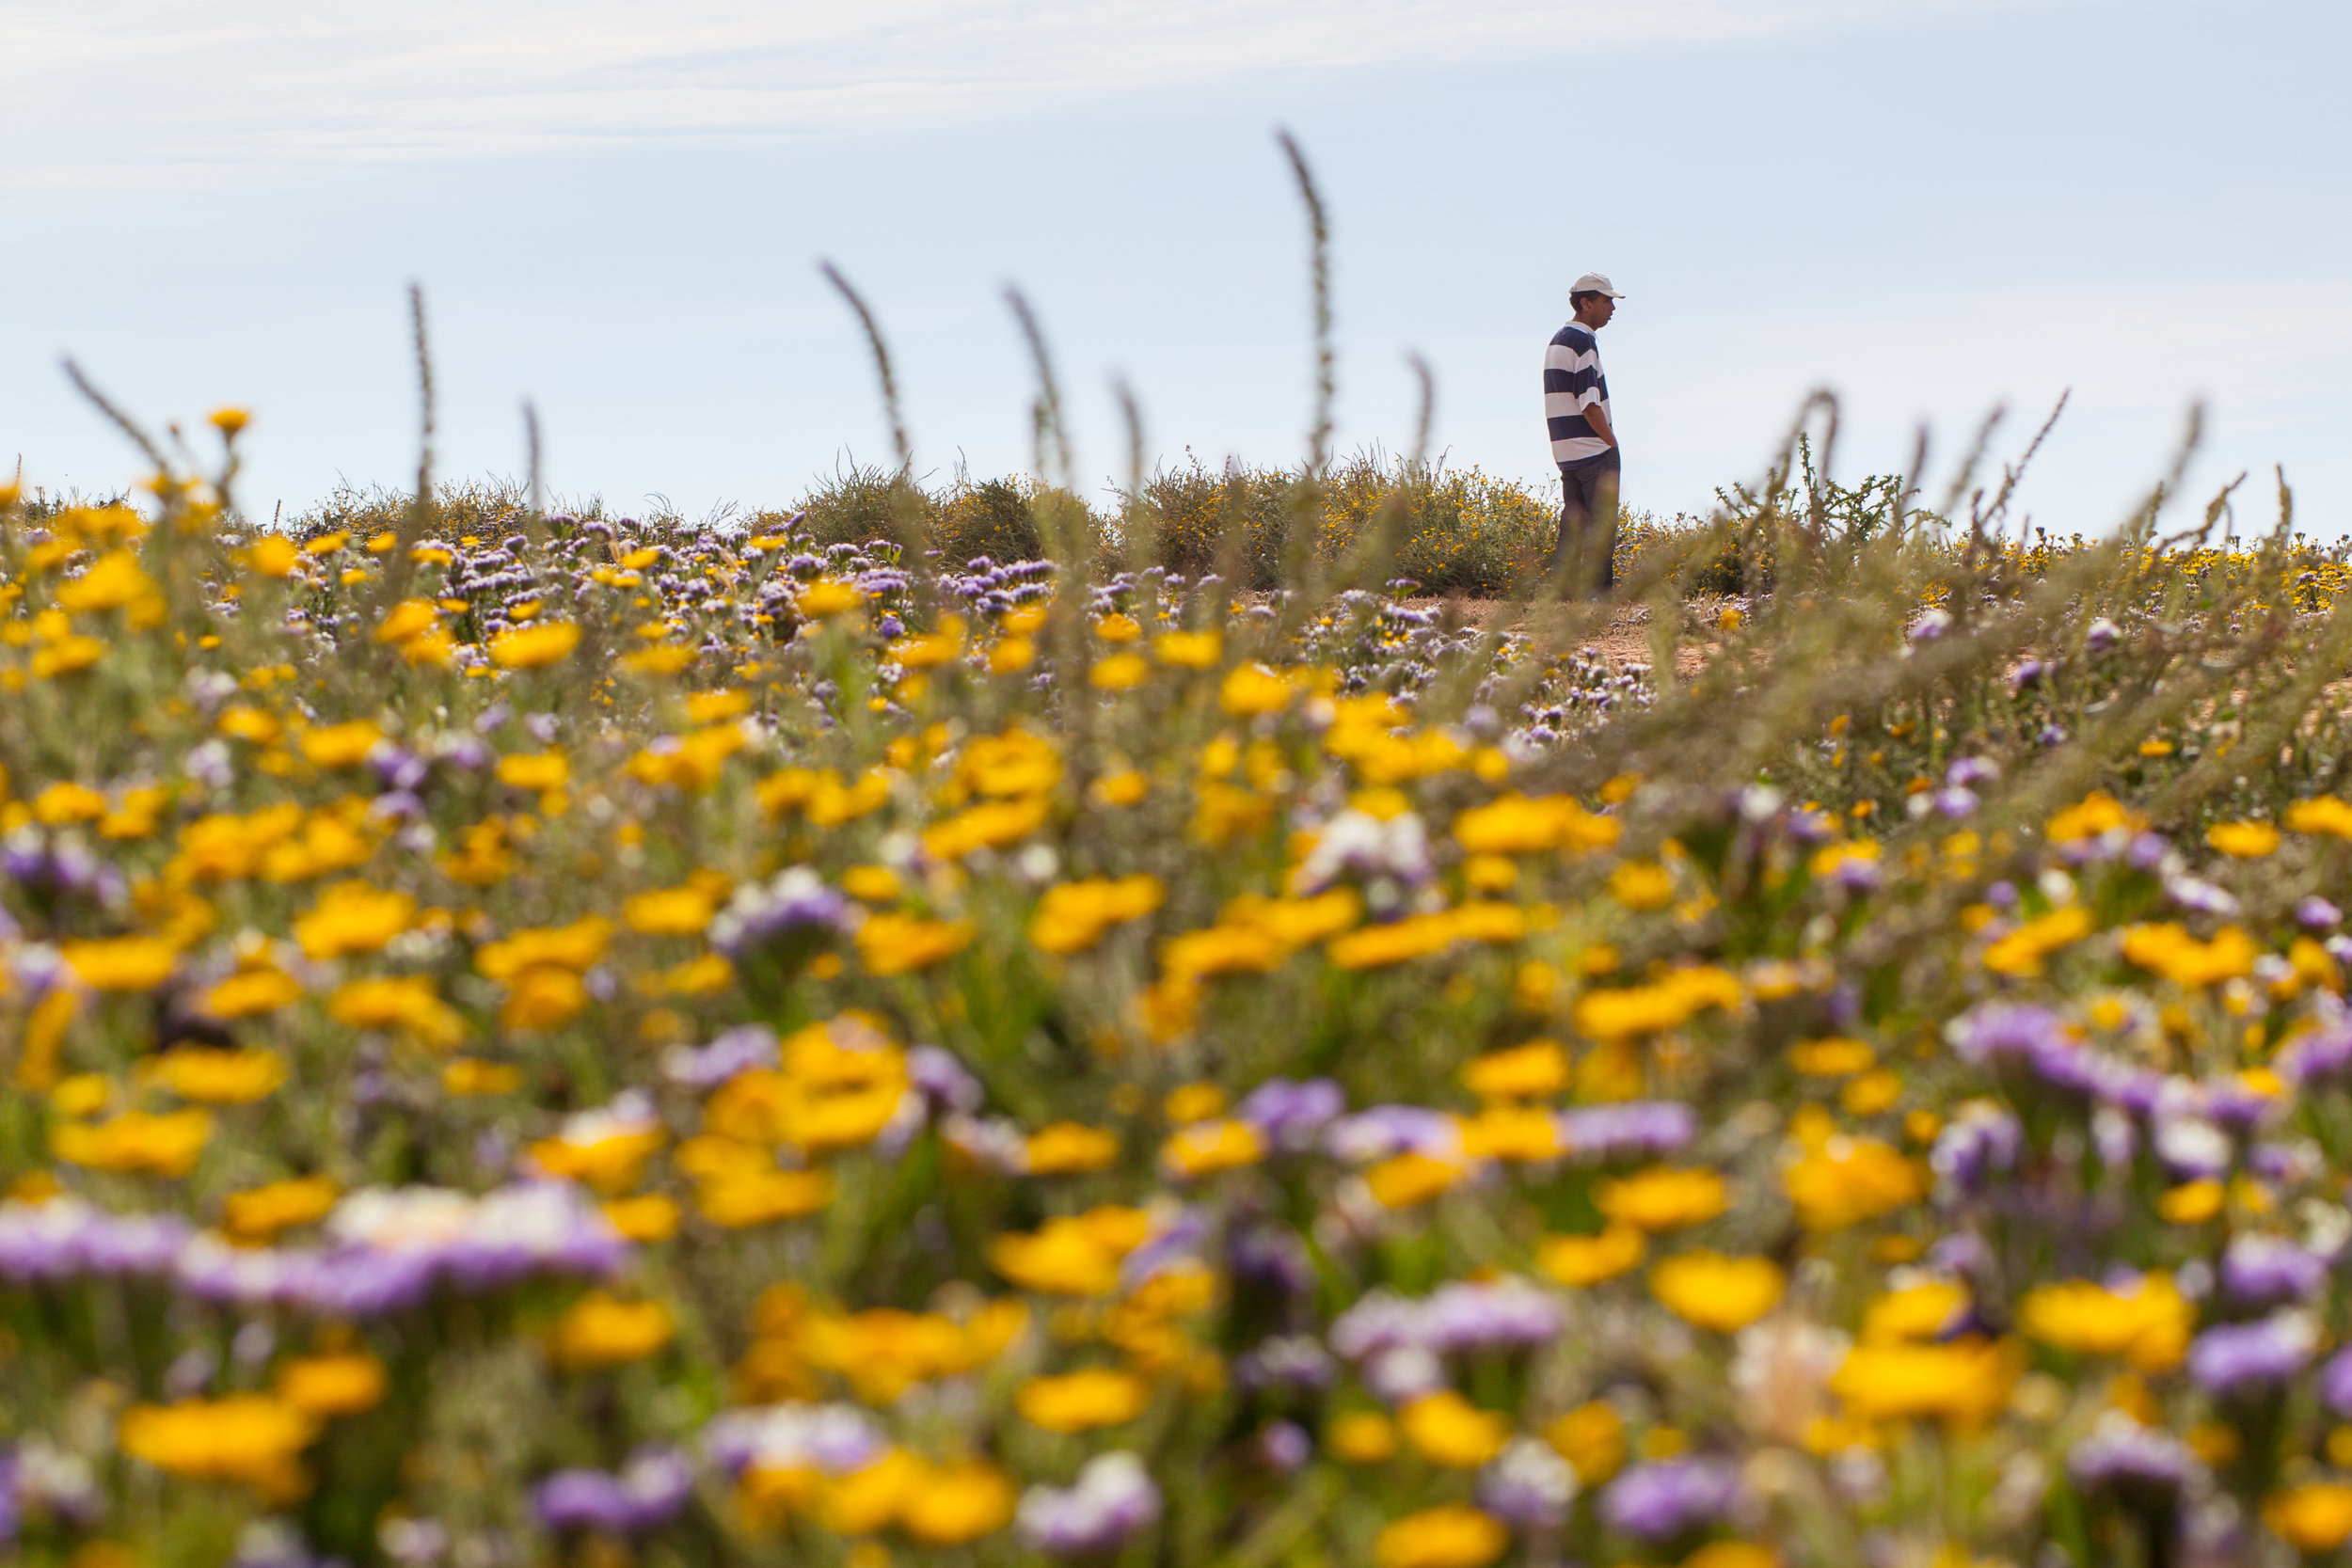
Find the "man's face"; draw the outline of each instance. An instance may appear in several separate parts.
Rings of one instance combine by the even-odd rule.
[[[1587,299],[1577,312],[1579,320],[1589,327],[1597,328],[1606,325],[1613,315],[1617,302],[1604,293]]]

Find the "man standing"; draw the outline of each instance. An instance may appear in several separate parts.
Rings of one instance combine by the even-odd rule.
[[[1553,564],[1564,559],[1576,562],[1580,581],[1566,585],[1571,593],[1583,591],[1597,575],[1597,591],[1604,595],[1613,588],[1613,552],[1621,468],[1617,439],[1611,422],[1608,388],[1597,352],[1597,332],[1611,321],[1620,294],[1603,274],[1586,273],[1571,284],[1572,319],[1551,338],[1544,361],[1545,410],[1552,454],[1562,475],[1564,502]]]

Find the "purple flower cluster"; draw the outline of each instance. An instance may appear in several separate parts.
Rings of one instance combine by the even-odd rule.
[[[769,1406],[729,1410],[712,1418],[702,1430],[703,1449],[712,1464],[732,1477],[749,1468],[812,1469],[834,1477],[861,1470],[880,1459],[889,1445],[870,1416],[853,1405],[788,1402]]]
[[[1460,1130],[1454,1117],[1422,1106],[1390,1104],[1375,1106],[1337,1119],[1329,1125],[1324,1138],[1326,1152],[1343,1162],[1359,1164],[1370,1164],[1409,1151],[1443,1160],[1459,1159],[1461,1149]]]
[[[1694,1107],[1677,1101],[1630,1101],[1573,1108],[1556,1117],[1561,1146],[1571,1157],[1586,1161],[1655,1158],[1682,1148],[1697,1137],[1700,1123]]]
[[[1513,1440],[1480,1474],[1475,1493],[1479,1506],[1520,1531],[1558,1528],[1565,1522],[1579,1487],[1575,1471],[1548,1443],[1523,1435]]]
[[[692,1473],[685,1458],[675,1448],[662,1446],[639,1449],[616,1474],[590,1468],[569,1468],[548,1475],[532,1490],[532,1507],[542,1525],[554,1532],[591,1531],[612,1536],[641,1535],[665,1524],[682,1510],[692,1493]]]
[[[75,1197],[60,1196],[41,1203],[0,1202],[0,1279],[15,1285],[50,1284],[83,1278],[162,1274],[171,1270],[193,1232],[187,1222],[171,1215],[115,1215]]]
[[[984,556],[971,559],[966,574],[946,574],[941,578],[942,588],[964,601],[977,615],[999,615],[1023,604],[1050,597],[1057,570],[1050,561],[1034,560],[1000,565]]]
[[[127,884],[119,869],[96,856],[72,833],[49,834],[28,824],[0,838],[0,872],[33,895],[51,899],[69,895],[93,898],[112,906],[127,895]]]
[[[1561,1309],[1554,1296],[1514,1275],[1486,1282],[1452,1282],[1418,1301],[1379,1289],[1366,1294],[1333,1322],[1328,1336],[1330,1347],[1345,1359],[1361,1364],[1367,1384],[1385,1397],[1403,1402],[1431,1389],[1443,1380],[1440,1355],[1530,1348],[1550,1342],[1565,1326]]]
[[[985,1088],[954,1053],[937,1045],[920,1045],[907,1051],[905,1060],[910,1082],[936,1112],[971,1113],[985,1101]]]
[[[2219,1324],[2199,1335],[2188,1349],[2187,1369],[2192,1378],[2210,1393],[2224,1400],[2262,1396],[2281,1387],[2309,1363],[2318,1344],[2318,1328],[2311,1317],[2299,1311],[2280,1311],[2255,1322]]]
[[[1611,1529],[1654,1544],[1677,1542],[1728,1519],[1740,1506],[1744,1495],[1739,1470],[1727,1461],[1701,1456],[1637,1465],[1617,1477],[1601,1496],[1600,1515]]]
[[[236,1247],[173,1216],[114,1215],[71,1196],[40,1204],[0,1203],[0,1279],[18,1284],[49,1284],[133,1275],[167,1276],[177,1288],[203,1300],[251,1308],[273,1305],[336,1316],[371,1317],[417,1306],[439,1288],[485,1294],[536,1275],[609,1276],[626,1261],[629,1246],[580,1189],[564,1181],[512,1184],[477,1198],[444,1188],[373,1189],[348,1196],[327,1219],[330,1244],[322,1248]]]
[[[793,865],[765,884],[748,883],[739,888],[708,927],[713,947],[734,958],[777,943],[818,942],[851,928],[855,916],[850,900],[808,867]]]
[[[2277,1068],[2283,1079],[2307,1087],[2352,1079],[2352,1016],[2332,996],[2322,996],[2315,1026],[2293,1038],[2279,1054]]]
[[[1071,1488],[1034,1485],[1023,1495],[1015,1519],[1016,1531],[1025,1544],[1049,1556],[1067,1558],[1107,1556],[1157,1520],[1162,1508],[1162,1496],[1142,1462],[1133,1452],[1114,1451],[1095,1456],[1086,1464]]]
[[[1232,1372],[1235,1384],[1244,1389],[1286,1388],[1309,1389],[1328,1386],[1337,1374],[1337,1363],[1321,1342],[1310,1335],[1270,1337],[1234,1359]]]
[[[2328,1273],[2328,1263],[2291,1240],[2247,1233],[2233,1240],[2221,1261],[2220,1279],[2224,1291],[2237,1306],[2260,1308],[2311,1301],[2324,1291]]]
[[[2077,1442],[2068,1455],[2067,1469],[2075,1487],[2087,1493],[2106,1493],[2143,1506],[2169,1504],[2202,1481],[2204,1470],[2184,1443],[2169,1432],[2143,1427],[2120,1412],[2109,1411],[2089,1435]]]
[[[1347,878],[1375,882],[1383,879],[1409,888],[1426,881],[1434,873],[1424,828],[1418,815],[1407,811],[1384,819],[1352,809],[1338,813],[1325,823],[1312,847],[1295,873],[1296,890],[1303,894],[1318,893]],[[1375,908],[1381,889],[1373,889]]]
[[[2216,1117],[2248,1128],[2271,1111],[2269,1100],[2230,1080],[2200,1084],[2106,1055],[2084,1045],[2053,1010],[2033,1004],[1986,1003],[1953,1020],[1947,1027],[1947,1037],[1962,1060],[2039,1085],[2075,1101],[2110,1104],[2143,1117],[2164,1120]]]
[[[1120,1277],[1122,1290],[1132,1291],[1147,1281],[1180,1265],[1198,1261],[1201,1243],[1209,1238],[1212,1229],[1210,1213],[1200,1207],[1185,1207],[1168,1218],[1155,1218],[1150,1235],[1120,1261]]]
[[[1929,1155],[1930,1166],[1938,1179],[1940,1196],[1947,1202],[1981,1194],[1996,1180],[2014,1170],[2024,1148],[2024,1129],[2012,1115],[1987,1104],[1965,1104],[1939,1132]]]
[[[2320,1398],[2329,1411],[2341,1418],[2352,1418],[2352,1349],[2340,1351],[2328,1361],[2319,1373],[2318,1387]]]
[[[1327,1077],[1298,1081],[1279,1077],[1265,1081],[1239,1102],[1234,1113],[1237,1118],[1255,1127],[1272,1148],[1291,1153],[1311,1149],[1325,1128],[1341,1117],[1344,1109],[1344,1095],[1337,1083]]]
[[[776,1066],[780,1060],[779,1044],[773,1029],[753,1022],[723,1030],[703,1048],[675,1046],[663,1056],[664,1070],[673,1083],[700,1093],[713,1089],[745,1071]]]

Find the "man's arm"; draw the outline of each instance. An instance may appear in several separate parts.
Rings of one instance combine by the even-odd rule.
[[[1608,414],[1600,404],[1597,402],[1586,406],[1582,411],[1588,425],[1596,435],[1613,449],[1618,445],[1611,426]]]

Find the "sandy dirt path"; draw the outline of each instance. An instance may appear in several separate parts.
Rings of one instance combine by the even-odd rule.
[[[1645,670],[1652,664],[1651,612],[1646,605],[1619,606],[1606,632],[1588,640],[1587,646],[1597,648],[1614,672],[1632,664]],[[1404,601],[1416,610],[1452,610],[1461,623],[1484,630],[1489,627],[1497,614],[1511,608],[1506,600],[1427,597]],[[1687,628],[1677,650],[1677,674],[1688,677],[1702,669],[1717,645],[1696,640],[1696,631]],[[1720,613],[1720,606],[1709,600],[1692,599],[1688,606],[1696,626],[1707,626]]]

